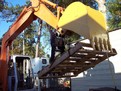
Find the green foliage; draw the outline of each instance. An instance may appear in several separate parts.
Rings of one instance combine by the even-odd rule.
[[[42,25],[41,34],[41,40],[40,38],[41,44],[40,45],[41,49],[45,49],[43,51],[45,56],[46,55],[47,55],[50,50],[50,35],[49,31],[51,30],[50,26],[45,22],[43,21]]]
[[[11,49],[10,52],[12,54],[23,54],[23,51],[24,51],[25,51],[25,55],[28,55],[34,57],[35,55],[36,50],[35,49],[36,42],[35,39],[36,34],[37,36],[36,29],[37,31],[36,27],[37,25],[34,21],[30,26],[25,29],[24,33],[21,33],[12,43]],[[15,6],[14,7],[11,3],[11,5],[6,5],[4,9],[1,11],[0,18],[5,21],[8,22],[14,22],[17,18],[22,10],[24,6],[20,6],[19,4]],[[39,55],[43,55],[44,54],[43,49],[42,50],[40,46],[39,48],[40,52],[39,51]],[[26,50],[24,50],[23,49],[23,45],[25,49]],[[30,4],[28,3],[28,1],[26,5]],[[23,43],[24,40],[24,44]]]
[[[10,54],[18,54],[22,55],[23,51],[22,50],[23,47],[22,42],[23,41],[22,38],[21,39],[19,35],[13,42],[11,46]]]
[[[4,6],[3,2],[1,0],[0,3],[0,10],[1,12]]]
[[[0,0],[0,12],[3,10],[6,3],[5,0]]]
[[[2,44],[2,38],[0,38],[0,47]]]
[[[60,6],[65,7],[66,7],[70,4],[74,2],[79,1],[85,4],[86,5],[87,5],[93,8],[97,9],[97,4],[95,0],[59,0],[58,2],[54,0],[51,0],[51,1],[59,4]]]
[[[75,41],[79,39],[80,39],[80,35],[77,34],[73,32],[71,35],[67,35],[65,38],[65,42],[67,42],[67,44]]]
[[[36,24],[37,23],[33,23],[27,28],[26,29],[24,32],[24,34],[23,38],[25,42],[25,55],[29,55],[33,57],[34,57],[35,53],[35,44],[34,46],[35,41],[34,36],[35,36],[35,32],[36,26],[35,28]]]
[[[121,0],[109,0],[107,3],[107,7],[108,13],[107,11],[108,18],[108,22],[109,30],[112,30],[117,28],[121,28]]]
[[[15,21],[18,16],[22,10],[23,8],[24,7],[19,5],[19,4],[15,6],[14,6],[11,4],[10,6],[6,6],[8,5],[4,6],[4,8],[1,12],[0,17],[1,19],[7,22],[11,22]]]
[[[25,29],[25,31],[20,34],[13,42],[13,45],[10,47],[12,47],[10,53],[13,54],[21,54],[22,56],[24,50],[25,54],[26,55],[28,55],[34,57],[35,55],[35,50],[36,52],[35,47],[36,43],[35,45],[36,42],[35,41],[36,30],[35,32],[36,28],[36,26],[35,28],[36,24],[34,21],[29,27]],[[38,54],[41,55],[45,53],[42,51],[40,50],[43,50],[39,48],[39,49],[41,52]],[[25,47],[25,51],[24,49],[23,51],[23,47]],[[24,41],[24,45],[23,43]]]

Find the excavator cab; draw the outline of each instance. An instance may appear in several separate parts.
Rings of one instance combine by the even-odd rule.
[[[8,75],[8,91],[29,91],[27,90],[31,91],[34,91],[34,77],[31,64],[31,58],[29,56],[15,55],[14,55],[9,62]]]

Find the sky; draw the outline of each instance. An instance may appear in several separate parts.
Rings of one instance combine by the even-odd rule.
[[[8,23],[4,21],[3,22],[0,18],[0,38],[1,38],[3,34],[7,31],[8,31],[9,27],[12,23]],[[4,0],[7,2],[10,4],[10,3],[14,5],[19,4],[20,5],[24,5],[25,4],[27,0]]]

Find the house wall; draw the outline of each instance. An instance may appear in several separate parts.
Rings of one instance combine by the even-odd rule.
[[[93,68],[90,69],[80,74],[76,77],[72,78],[72,82],[71,82],[72,87],[72,91],[89,91],[89,89],[93,88],[108,87],[112,87],[114,88],[115,86],[119,89],[121,90],[121,47],[120,49],[121,45],[121,29],[114,31],[109,33],[110,41],[113,49],[114,48],[115,48],[117,52],[117,55],[109,58],[109,59],[106,60],[100,63]]]

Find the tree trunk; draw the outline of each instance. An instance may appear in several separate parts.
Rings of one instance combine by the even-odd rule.
[[[23,30],[23,55],[25,55],[25,35]]]
[[[42,24],[42,20],[39,19],[39,25],[40,25],[38,29],[38,35],[36,47],[36,52],[35,57],[39,57],[39,52],[40,40],[41,34]]]

